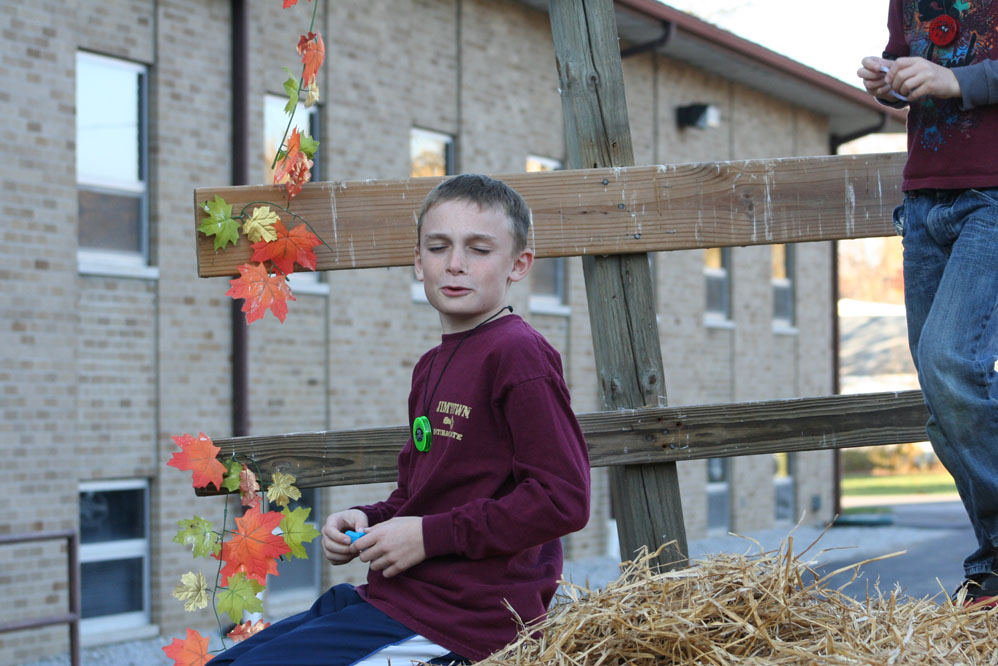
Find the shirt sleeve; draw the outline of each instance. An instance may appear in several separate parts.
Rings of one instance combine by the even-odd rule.
[[[479,498],[444,513],[424,516],[423,529],[427,557],[453,554],[474,559],[518,552],[553,540],[584,527],[588,521],[590,496],[590,470],[586,444],[570,404],[567,388],[555,378],[543,377],[526,381],[511,388],[500,403],[513,445],[511,468],[514,486],[511,492],[500,498]]]
[[[992,60],[986,60],[966,66],[951,68],[959,83],[962,97],[962,109],[967,110],[972,108],[994,104],[998,103],[998,61]]]

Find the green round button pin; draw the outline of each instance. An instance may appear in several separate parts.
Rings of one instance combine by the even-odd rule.
[[[430,449],[432,441],[432,429],[428,417],[424,416],[420,416],[414,420],[412,430],[413,442],[418,451],[424,452]]]

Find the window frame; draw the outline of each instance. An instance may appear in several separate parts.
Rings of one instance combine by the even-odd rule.
[[[530,313],[564,316],[571,315],[571,309],[568,297],[568,281],[567,276],[568,266],[567,257],[549,257],[539,260],[535,259],[535,269],[537,261],[550,262],[554,270],[555,293],[534,293],[533,273],[530,280],[529,309]],[[525,172],[538,172],[557,171],[563,169],[563,162],[557,159],[528,153],[525,163]]]
[[[152,266],[151,255],[149,152],[149,67],[145,64],[81,49],[76,51],[77,70],[81,60],[135,73],[138,78],[138,179],[132,183],[80,176],[79,167],[75,167],[76,189],[97,193],[138,195],[139,210],[138,235],[140,250],[134,253],[91,247],[77,247],[78,273],[158,279],[158,268]],[[77,150],[79,149],[78,129],[73,129]],[[79,77],[76,82],[78,95]]]
[[[89,544],[81,543],[79,549],[79,560],[81,571],[84,564],[142,558],[142,610],[80,619],[80,631],[84,636],[148,626],[151,624],[151,591],[150,568],[151,549],[150,502],[150,485],[148,479],[122,479],[118,480],[85,481],[78,484],[78,493],[135,490],[142,490],[144,498],[143,514],[144,526],[144,538],[137,538],[105,541]]]

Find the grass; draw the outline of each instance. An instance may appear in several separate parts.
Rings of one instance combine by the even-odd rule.
[[[841,490],[843,496],[865,496],[888,495],[921,494],[939,494],[956,492],[955,485],[951,476],[945,472],[930,472],[928,473],[888,475],[854,476],[847,476],[842,479]]]

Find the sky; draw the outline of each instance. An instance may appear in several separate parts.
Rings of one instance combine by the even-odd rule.
[[[664,4],[689,12],[720,27],[858,87],[861,83],[855,73],[865,55],[880,55],[887,41],[887,23],[888,0],[838,0],[832,3],[821,0],[665,0]]]

